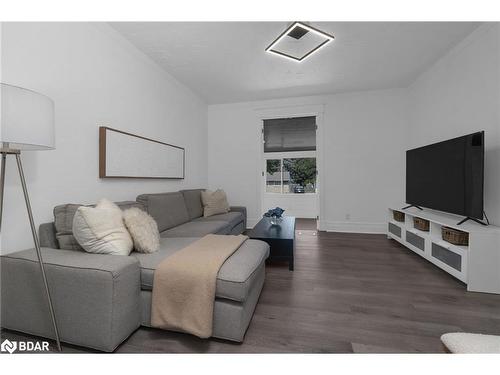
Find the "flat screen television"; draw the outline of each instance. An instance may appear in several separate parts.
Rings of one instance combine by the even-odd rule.
[[[424,207],[477,219],[483,219],[484,149],[484,131],[471,134],[406,151],[406,200],[407,204],[420,207]]]

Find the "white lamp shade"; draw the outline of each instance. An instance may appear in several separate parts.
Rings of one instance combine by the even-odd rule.
[[[54,102],[46,96],[30,90],[6,84],[1,83],[1,105],[0,142],[3,143],[3,147],[20,150],[43,150],[55,148],[54,106]]]

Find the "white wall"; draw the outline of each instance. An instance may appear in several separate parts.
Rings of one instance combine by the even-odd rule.
[[[322,201],[320,205],[322,229],[344,231],[383,232],[387,205],[400,205],[404,200],[405,150],[411,148],[481,130],[486,130],[485,208],[492,224],[500,225],[500,26],[496,24],[484,24],[445,55],[406,89],[365,92],[209,106],[209,186],[226,188],[234,204],[246,204],[249,208],[249,224],[253,225],[261,216],[260,171],[259,118],[256,113],[262,110],[324,104],[323,163]]]
[[[409,134],[410,146],[415,147],[485,129],[485,209],[492,223],[500,226],[500,61],[499,56],[500,26],[496,23],[483,25],[443,57],[432,67],[419,77],[409,88],[410,127]]]
[[[309,97],[209,106],[208,115],[208,141],[209,187],[214,188],[220,187],[225,189],[232,204],[240,204],[248,206],[249,226],[253,225],[261,218],[261,154],[260,133],[261,125],[259,115],[262,111],[283,110],[300,106],[322,105],[324,109],[320,142],[323,164],[319,169],[322,199],[320,211],[322,229],[343,231],[384,232],[387,207],[403,200],[404,168],[404,151],[407,147],[407,104],[405,90],[384,90],[380,91],[341,94],[328,96]]]
[[[56,102],[56,151],[24,152],[23,160],[36,223],[52,221],[52,207],[63,202],[92,203],[103,196],[114,200],[133,200],[140,193],[178,190],[185,187],[205,187],[207,183],[207,147],[206,142],[207,106],[202,100],[156,65],[105,24],[77,23],[2,23],[2,81],[44,93]],[[98,128],[101,124],[186,147],[186,180],[102,180],[98,178]],[[33,246],[14,160],[9,160],[7,179],[1,249],[3,253]]]
[[[2,81],[39,91],[53,98],[56,104],[56,151],[24,153],[23,158],[37,224],[51,220],[53,205],[69,202],[91,203],[104,196],[115,200],[132,199],[139,193],[166,191],[198,186],[223,187],[228,193],[230,203],[248,206],[250,226],[261,217],[261,172],[259,112],[303,106],[321,106],[323,110],[323,165],[321,171],[323,200],[320,205],[323,229],[344,231],[383,232],[387,205],[400,205],[404,198],[404,151],[408,148],[482,129],[486,130],[486,208],[492,221],[500,226],[499,51],[499,27],[495,25],[482,26],[426,72],[410,88],[208,106],[208,131],[207,130],[207,107],[202,100],[158,67],[106,25],[82,23],[3,23],[1,33],[2,52],[1,67]],[[98,125],[107,125],[186,147],[186,179],[182,181],[114,180],[98,180]],[[1,248],[2,254],[32,245],[20,187],[13,161],[9,160]]]

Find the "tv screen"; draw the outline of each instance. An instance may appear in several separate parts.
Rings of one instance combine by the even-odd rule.
[[[483,219],[483,186],[484,164],[484,131],[464,136],[406,151],[406,202],[409,204],[478,219]]]

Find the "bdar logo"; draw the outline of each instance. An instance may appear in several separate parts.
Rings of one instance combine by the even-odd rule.
[[[9,352],[11,355],[17,348],[17,344],[16,342],[12,342],[7,339],[3,341],[0,347],[1,352]]]
[[[46,341],[34,341],[36,342],[28,341],[11,341],[7,339],[2,342],[0,346],[0,352],[8,352],[11,354],[15,352],[35,352],[42,351],[49,352],[49,343]]]

